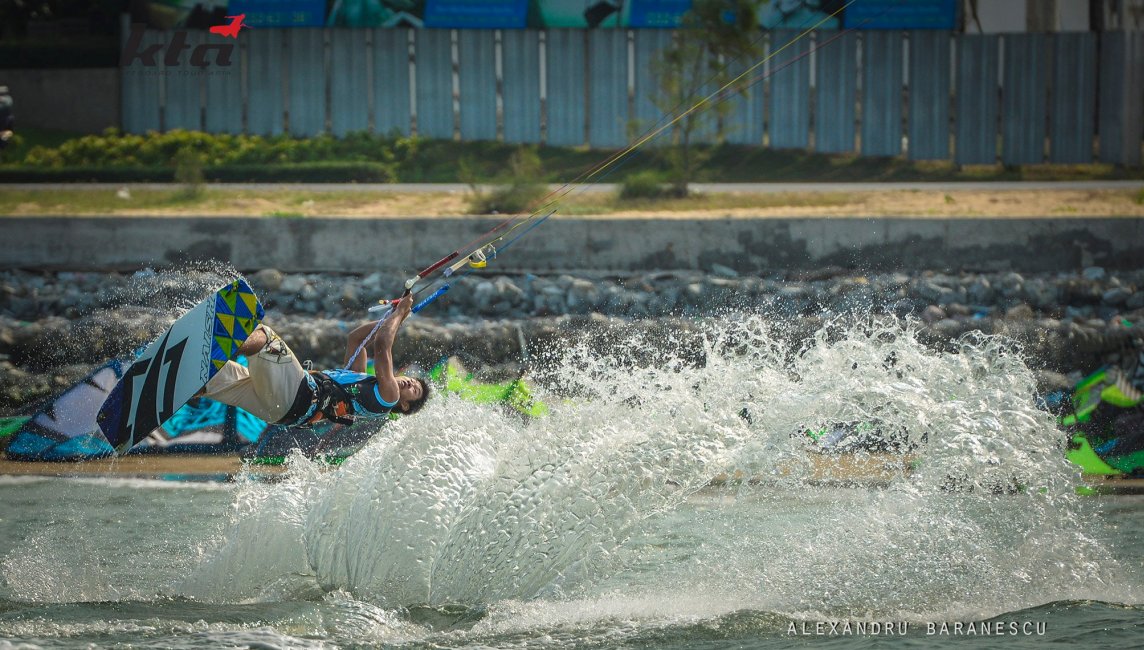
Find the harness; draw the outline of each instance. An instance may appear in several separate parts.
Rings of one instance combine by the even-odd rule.
[[[380,412],[368,407],[369,399],[362,399],[363,384],[358,382],[342,384],[323,372],[310,371],[300,384],[291,408],[276,424],[306,427],[325,420],[344,425],[353,424],[358,416],[384,416],[392,407]]]
[[[308,376],[313,379],[316,384],[313,397],[314,411],[311,417],[304,424],[313,424],[325,419],[332,421],[338,424],[348,425],[354,423],[355,417],[350,414],[354,411],[352,402],[356,400],[360,393],[359,386],[355,384],[345,385],[340,384],[322,372],[311,372]]]

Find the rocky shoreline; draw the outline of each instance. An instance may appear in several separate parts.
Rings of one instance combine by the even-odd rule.
[[[882,315],[916,321],[922,341],[940,347],[971,331],[1007,335],[1022,345],[1030,365],[1039,371],[1043,389],[1058,388],[1105,363],[1113,363],[1144,329],[1144,270],[1114,272],[1096,267],[1060,274],[974,273],[947,274],[939,272],[866,274],[834,268],[808,273],[780,273],[746,276],[717,265],[712,273],[682,271],[627,274],[498,275],[466,278],[406,326],[394,349],[397,363],[431,363],[443,354],[460,354],[474,366],[495,374],[510,374],[537,363],[538,355],[589,334],[597,346],[618,345],[634,333],[664,346],[694,348],[698,359],[704,322],[757,313],[790,340],[809,337],[834,320]],[[158,334],[173,317],[223,282],[228,272],[199,268],[128,274],[0,271],[0,413],[16,413],[79,378],[96,364],[129,352]],[[398,271],[365,275],[293,274],[267,269],[246,276],[267,308],[267,320],[301,356],[324,368],[340,364],[346,331],[366,319],[367,309],[379,298],[395,297],[405,278]]]

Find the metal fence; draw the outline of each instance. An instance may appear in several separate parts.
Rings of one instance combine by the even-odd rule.
[[[241,33],[230,66],[190,67],[186,53],[176,66],[164,67],[161,54],[153,67],[138,58],[122,69],[122,128],[129,132],[183,128],[210,132],[309,135],[327,132],[337,135],[366,130],[436,138],[618,148],[662,118],[650,96],[656,84],[652,62],[674,36],[669,30],[553,30],[257,29]],[[865,33],[816,32],[786,48],[750,77],[761,78],[745,95],[734,97],[732,113],[700,138],[776,148],[975,163],[1086,163],[1095,161],[1140,165],[1144,118],[1144,32],[967,35],[936,31]],[[798,32],[776,31],[763,35],[766,54],[797,38]],[[214,35],[190,33],[188,45],[226,42]],[[166,43],[170,33],[148,31],[143,45]],[[730,61],[730,70],[743,71],[756,62]]]

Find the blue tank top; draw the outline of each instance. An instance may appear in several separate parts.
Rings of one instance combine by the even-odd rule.
[[[378,383],[376,377],[369,374],[339,369],[329,369],[320,372],[331,379],[353,397],[352,403],[354,411],[351,415],[366,417],[375,417],[387,415],[396,405],[396,401],[391,403],[384,400],[380,394]]]

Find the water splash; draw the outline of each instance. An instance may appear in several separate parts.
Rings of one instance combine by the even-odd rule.
[[[616,340],[610,348],[588,340],[549,352],[543,378],[553,415],[527,423],[456,399],[438,399],[420,415],[391,424],[336,472],[321,472],[299,458],[284,484],[242,486],[230,524],[179,592],[205,599],[272,598],[308,590],[342,591],[377,606],[593,601],[610,592],[665,602],[698,593],[709,602],[783,613],[877,618],[999,613],[1052,600],[1115,594],[1125,603],[1139,597],[1118,576],[1118,561],[1095,539],[1103,523],[1073,495],[1078,473],[1064,459],[1053,417],[1034,406],[1035,381],[1018,348],[997,337],[968,336],[942,352],[923,346],[913,325],[865,317],[827,323],[810,339],[793,338],[762,318],[739,316],[706,321],[698,332]],[[918,469],[877,490],[815,486],[805,430],[825,423],[877,421],[883,431],[903,432]],[[704,487],[714,478],[737,470],[764,483],[716,490]]]

